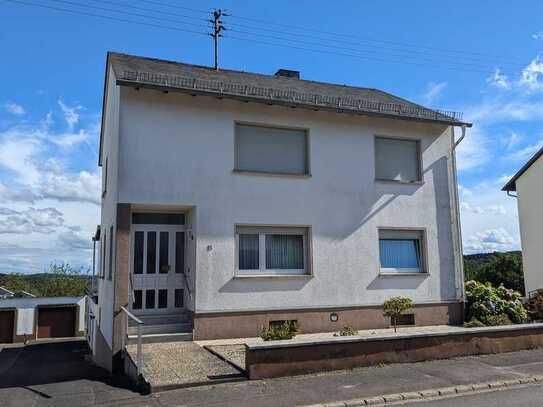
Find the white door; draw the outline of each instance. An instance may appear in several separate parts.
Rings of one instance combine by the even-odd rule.
[[[172,314],[184,311],[185,303],[184,299],[186,290],[184,270],[185,260],[185,227],[181,225],[146,225],[132,225],[131,240],[131,269],[130,273],[131,283],[131,310],[136,315],[151,315]]]

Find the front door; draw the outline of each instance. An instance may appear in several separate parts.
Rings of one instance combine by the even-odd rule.
[[[132,229],[131,262],[131,310],[136,315],[154,315],[178,313],[184,311],[185,281],[184,271],[185,257],[185,227],[181,225],[146,225],[134,224]]]

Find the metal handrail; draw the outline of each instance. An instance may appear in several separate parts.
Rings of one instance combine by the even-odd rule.
[[[121,305],[121,310],[131,319],[137,323],[137,358],[136,363],[138,377],[143,374],[143,354],[142,335],[142,331],[141,326],[145,323],[131,313],[128,309]]]
[[[420,118],[434,120],[460,122],[463,116],[461,112],[457,112],[437,109],[431,109],[421,106],[404,103],[385,102],[373,99],[367,99],[352,97],[339,97],[314,93],[305,93],[288,89],[281,89],[242,84],[233,82],[229,82],[150,72],[125,70],[119,76],[119,80],[131,81],[175,88],[224,95],[228,95],[261,99],[267,99],[311,106],[330,107],[362,112],[385,113],[396,115],[401,117]]]

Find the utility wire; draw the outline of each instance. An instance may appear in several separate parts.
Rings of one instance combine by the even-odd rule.
[[[503,61],[503,56],[461,50],[438,48],[440,47],[427,46],[418,44],[394,41],[357,36],[351,34],[339,33],[321,30],[309,27],[305,27],[281,23],[277,23],[272,21],[247,17],[234,14],[231,14],[229,18],[255,22],[263,24],[278,26],[301,31],[306,31],[338,37],[349,38],[355,38],[364,41],[385,44],[397,45],[407,47],[422,48],[439,52],[445,52],[495,58]],[[514,59],[520,63],[522,63],[522,60]],[[301,33],[297,35],[305,35]],[[297,33],[291,33],[294,35]]]
[[[137,17],[149,19],[157,21],[164,21],[173,23],[177,24],[181,23],[178,20],[169,18],[149,16],[149,15],[139,13],[135,13],[119,10],[98,6],[75,2],[67,0],[49,0],[58,3],[65,4],[80,7],[89,8],[95,10],[110,12],[116,13],[133,17]],[[208,26],[202,24],[198,24],[190,22],[182,22],[182,24],[188,25],[201,28],[207,28]]]
[[[464,61],[459,61],[459,56],[446,55],[442,56],[428,54],[428,51],[400,49],[373,45],[362,45],[356,42],[324,38],[318,36],[273,30],[264,28],[257,28],[255,29],[274,33],[275,32],[286,35],[297,35],[296,39],[264,34],[259,32],[239,30],[235,27],[245,27],[254,28],[254,27],[236,23],[236,24],[233,29],[229,23],[228,31],[257,36],[272,39],[296,42],[302,44],[334,49],[382,55],[383,50],[397,51],[404,54],[384,53],[388,56],[413,59],[415,54],[419,54],[423,57],[415,57],[430,62],[443,62],[450,63],[454,65],[469,66],[493,70],[495,63],[483,60],[479,57],[465,56],[461,57]],[[206,21],[210,20],[180,14],[142,7],[135,6],[125,3],[115,3],[105,0],[93,0],[96,2],[126,7],[162,15],[178,17],[191,20]],[[315,39],[321,41],[330,41],[354,45],[358,47],[368,47],[371,49],[345,47],[320,43],[311,42],[298,39],[299,36]],[[524,65],[505,63],[499,64],[510,69],[522,69]],[[177,21],[169,18],[161,18],[165,21],[177,23]],[[124,10],[113,10],[104,8],[103,10],[124,13]],[[152,1],[154,3],[162,4],[161,2]],[[90,7],[86,5],[78,4],[84,7]],[[445,58],[454,58],[454,60],[448,60]],[[492,69],[488,67],[492,64]],[[63,1],[61,0],[51,0],[54,1]]]
[[[307,45],[321,47],[336,50],[342,50],[364,54],[367,53],[381,55],[376,50],[362,50],[354,48],[331,45],[301,40],[296,40],[289,38],[275,36],[273,35],[261,34],[253,32],[234,29],[228,29],[228,32],[231,32],[250,35],[284,41],[293,42],[297,44]],[[493,70],[488,64],[486,65],[464,62],[458,60],[452,61],[441,61],[430,56],[417,56],[397,54],[388,54],[385,56],[404,58],[406,57],[411,59],[415,58],[421,60],[432,63],[437,62],[444,62],[455,65],[465,66],[469,66],[477,68]],[[522,68],[520,65],[516,68]]]
[[[294,49],[316,53],[321,53],[355,58],[386,63],[404,64],[436,68],[442,68],[450,70],[459,70],[471,72],[476,72],[488,74],[493,70],[490,69],[472,69],[457,67],[438,66],[410,61],[378,58],[364,55],[333,51],[341,48],[314,43],[306,42],[305,43],[319,47],[325,46],[332,49],[326,50],[306,47],[258,40],[253,38],[245,38],[227,34],[224,38],[230,38],[234,40],[249,42],[265,45]],[[24,5],[44,8],[71,13],[124,22],[184,32],[201,35],[208,36],[209,33],[185,29],[180,27],[169,26],[141,21],[130,20],[118,17],[65,8],[19,0],[5,0],[5,1]],[[159,17],[154,17],[137,13],[130,13],[98,6],[91,6],[66,0],[52,0],[57,2],[96,9],[104,11],[113,12],[144,18],[178,23],[176,20]],[[203,28],[209,28],[203,25],[184,23],[181,24],[193,25]],[[453,62],[447,62],[453,64],[470,66],[469,64],[465,64]],[[353,51],[358,53],[363,51],[346,48],[346,50]],[[281,40],[292,41],[291,39],[273,37]],[[247,32],[246,34],[255,35],[255,33]],[[483,68],[479,66],[473,66],[476,68]],[[243,31],[237,31],[240,33],[245,33]],[[430,63],[435,64],[435,60]]]
[[[358,47],[364,47],[372,49],[392,51],[396,51],[409,54],[414,54],[429,55],[430,50],[413,49],[393,47],[387,47],[382,45],[368,44],[363,40],[359,40],[358,42],[350,41],[334,38],[326,38],[319,36],[309,34],[281,31],[275,30],[263,27],[258,27],[242,24],[234,23],[234,25],[230,24],[230,26],[245,28],[252,30],[255,30],[281,34],[291,36],[298,38],[303,37],[314,39],[320,41],[325,41],[357,46]],[[475,62],[486,62],[494,64],[499,63],[503,66],[509,66],[516,69],[524,67],[524,63],[513,62],[509,62],[505,59],[501,59],[497,57],[488,57],[467,55],[459,56],[461,55],[447,54],[452,51],[441,50],[440,53],[445,54],[443,57],[452,58],[461,58],[467,60],[471,60]],[[255,35],[265,36],[265,35],[253,32],[251,32]],[[441,56],[437,55],[435,56],[439,58]],[[231,30],[238,30],[235,28]]]
[[[260,30],[299,37],[302,36],[309,37],[320,40],[341,42],[348,44],[359,46],[361,42],[396,45],[401,47],[416,48],[407,52],[423,52],[421,49],[443,53],[470,55],[475,58],[488,58],[493,59],[502,64],[521,64],[523,67],[524,61],[516,58],[512,59],[502,56],[461,50],[449,49],[410,43],[356,36],[351,34],[339,33],[294,25],[274,22],[273,21],[231,14],[227,9],[223,11],[227,11],[230,18],[252,22],[261,23],[257,26],[241,24],[236,23],[237,27]],[[178,9],[207,15],[211,14],[212,10],[196,9],[156,0],[135,0],[141,2],[174,9]],[[290,32],[271,29],[261,26],[263,24],[281,27],[304,32]],[[337,39],[328,39],[307,34],[308,31],[335,37]],[[337,37],[352,39],[355,38],[358,42],[338,40]],[[401,49],[387,48],[388,50],[402,51]],[[366,46],[376,47],[376,45],[368,45]]]
[[[209,13],[206,12],[208,18],[189,16],[182,14],[171,12],[165,12],[155,9],[157,8],[139,7],[128,3],[118,2],[113,2],[106,0],[92,0],[95,2],[101,3],[103,4],[121,7],[126,7],[141,11],[149,12],[162,15],[178,17],[184,19],[200,21],[209,22]],[[118,10],[121,11],[125,10]]]
[[[190,8],[183,6],[176,5],[158,1],[148,0],[135,0],[145,3],[156,5],[177,9],[189,11],[196,13],[202,13],[208,15],[213,11],[212,9],[206,10]]]
[[[117,17],[109,16],[87,12],[79,10],[75,10],[59,7],[42,4],[33,3],[25,1],[17,0],[3,0],[6,2],[19,4],[29,6],[37,7],[70,13],[72,14],[89,16],[99,18],[105,19],[113,21],[136,24],[146,26],[171,30],[206,36],[210,35],[207,33],[191,30],[184,29],[177,27],[173,27],[139,21],[130,20]]]
[[[428,68],[434,68],[445,69],[455,71],[478,72],[478,73],[489,74],[489,70],[481,70],[462,68],[453,68],[445,66],[428,65],[428,64],[406,61],[402,61],[368,57],[361,55],[350,54],[338,52],[315,49],[284,44],[280,44],[266,41],[238,37],[227,34],[225,38],[235,39],[234,40],[251,42],[260,44],[294,49],[305,51],[335,55],[355,58],[386,63],[399,64],[405,64],[425,67]]]

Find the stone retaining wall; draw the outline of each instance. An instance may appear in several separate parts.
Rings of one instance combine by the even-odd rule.
[[[463,356],[509,352],[543,347],[543,324],[528,324],[502,327],[468,328],[450,332],[403,334],[393,336],[364,338],[348,337],[308,341],[278,341],[246,345],[246,371],[250,379],[259,379],[333,370],[347,369],[357,367],[393,363],[414,362]]]

